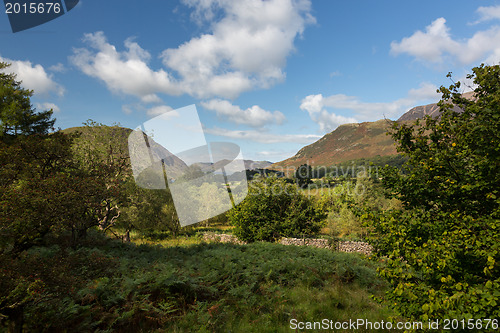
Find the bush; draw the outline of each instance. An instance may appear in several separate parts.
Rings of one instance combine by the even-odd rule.
[[[267,241],[275,241],[281,237],[304,236],[309,236],[320,231],[322,215],[315,207],[311,199],[300,193],[298,187],[292,184],[288,184],[283,180],[271,177],[258,180],[250,183],[248,196],[237,206],[228,213],[228,221],[236,227],[234,233],[241,240],[249,242],[262,240]]]
[[[386,296],[401,314],[408,318],[422,320],[452,318],[460,320],[495,318],[500,317],[500,254],[499,250],[500,228],[500,174],[498,170],[500,163],[500,66],[478,66],[468,78],[473,78],[476,86],[473,99],[466,99],[459,92],[460,82],[448,88],[442,87],[443,99],[439,104],[442,113],[439,118],[427,117],[423,123],[414,125],[394,124],[392,135],[399,145],[398,150],[408,157],[406,175],[392,168],[386,172],[384,183],[402,202],[405,208],[378,214],[368,211],[365,217],[370,220],[376,232],[374,243],[380,254],[388,256],[388,266],[380,272],[390,283],[391,289]],[[451,105],[461,109],[456,111]]]

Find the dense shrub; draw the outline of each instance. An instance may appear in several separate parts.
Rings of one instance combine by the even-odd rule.
[[[234,233],[239,239],[250,242],[261,240],[266,241],[275,241],[281,237],[308,236],[317,233],[321,226],[322,213],[316,209],[311,199],[302,194],[295,184],[288,184],[284,181],[273,177],[259,179],[250,183],[248,195],[242,202],[228,213],[228,220],[236,227]]]

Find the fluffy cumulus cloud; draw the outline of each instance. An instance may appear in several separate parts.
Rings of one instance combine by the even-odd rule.
[[[36,105],[35,105],[38,110],[48,110],[52,109],[53,111],[57,113],[60,112],[60,109],[56,104],[48,102],[44,102],[46,103],[36,103]]]
[[[500,19],[500,5],[496,5],[498,6],[482,6],[477,9],[477,13],[478,13],[480,17],[478,21],[474,22],[477,23],[498,19]]]
[[[333,130],[341,124],[358,122],[354,117],[345,117],[334,113],[330,113],[324,109],[327,106],[336,106],[335,101],[339,102],[338,106],[345,104],[345,100],[352,98],[344,95],[334,95],[325,98],[321,93],[316,95],[310,95],[305,97],[302,101],[300,108],[308,112],[311,119],[319,125],[321,132],[328,132]]]
[[[439,100],[439,95],[436,91],[438,87],[429,83],[422,83],[419,88],[411,89],[405,97],[392,102],[379,103],[370,103],[361,101],[358,97],[341,94],[337,94],[326,97],[320,94],[306,96],[302,101],[300,107],[302,110],[307,111],[311,119],[318,124],[321,132],[330,132],[340,125],[348,123],[353,123],[364,120],[369,120],[387,118],[398,116],[421,101],[426,100]],[[349,112],[353,116],[345,116],[330,112],[327,109],[341,110],[345,112]]]
[[[208,128],[203,131],[208,134],[225,137],[232,139],[239,140],[251,141],[255,142],[272,144],[277,143],[292,143],[309,144],[319,139],[322,136],[310,134],[275,134],[257,130],[230,130],[216,127],[214,128]]]
[[[164,93],[173,95],[177,95],[181,93],[178,86],[172,79],[168,73],[162,69],[155,71],[148,66],[148,61],[151,55],[130,38],[125,41],[125,51],[121,52],[117,51],[115,47],[108,42],[103,32],[97,32],[84,35],[84,41],[89,45],[90,49],[84,48],[75,49],[74,54],[70,57],[70,61],[82,71],[89,76],[102,80],[111,91],[132,95],[136,96],[148,102],[152,100],[158,100],[156,93]]]
[[[193,17],[208,23],[210,32],[193,38],[177,47],[164,50],[160,55],[165,69],[154,70],[149,67],[150,54],[131,39],[125,40],[125,50],[120,52],[106,40],[104,33],[100,32],[85,35],[84,40],[89,47],[76,49],[71,59],[73,63],[86,74],[102,80],[110,90],[137,96],[144,99],[154,99],[154,94],[159,93],[174,95],[185,93],[198,98],[235,98],[243,92],[257,88],[267,88],[285,79],[284,69],[287,57],[294,49],[294,41],[314,19],[310,14],[311,5],[309,0],[183,0],[184,3],[193,9]]]
[[[48,95],[53,93],[61,97],[64,93],[64,89],[62,86],[55,82],[52,75],[46,72],[43,66],[39,64],[33,64],[29,61],[12,60],[10,59],[0,57],[0,62],[6,62],[12,65],[2,70],[3,72],[10,73],[16,73],[16,79],[22,82],[23,87],[34,91],[36,95]]]
[[[238,106],[231,104],[228,100],[214,99],[202,102],[201,105],[206,109],[216,112],[217,116],[224,120],[237,124],[241,124],[256,127],[262,127],[271,124],[282,124],[286,118],[280,111],[269,112],[256,105],[243,110]]]
[[[158,105],[147,109],[146,113],[150,116],[156,116],[161,115],[167,112],[169,112],[173,110],[170,106],[164,105]],[[173,114],[171,115],[178,115],[176,111],[175,111],[171,113]]]
[[[393,55],[408,54],[419,60],[435,63],[442,63],[446,60],[458,61],[461,65],[468,65],[479,61],[489,63],[498,63],[500,60],[500,26],[493,26],[486,30],[476,32],[473,36],[468,39],[459,40],[453,39],[447,26],[445,18],[438,18],[425,28],[425,31],[416,31],[413,35],[404,38],[400,41],[393,41],[391,44],[391,52]],[[490,19],[495,18],[497,14],[495,9],[492,14],[483,17]]]
[[[184,3],[192,7],[197,17],[211,21],[215,17],[214,12],[222,13],[222,19],[211,24],[211,33],[194,38],[174,49],[165,50],[162,55],[164,64],[179,74],[184,91],[196,97],[204,98],[215,96],[234,98],[243,92],[255,88],[266,88],[285,78],[284,68],[287,56],[293,51],[295,38],[303,32],[307,24],[315,21],[310,13],[311,7],[309,0],[244,0],[240,1],[226,0],[185,0]]]

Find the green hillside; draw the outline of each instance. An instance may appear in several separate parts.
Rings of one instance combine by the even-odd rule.
[[[318,165],[332,165],[351,160],[379,156],[397,155],[395,143],[386,133],[392,122],[387,120],[380,120],[375,122],[365,122],[357,124],[350,124],[342,125],[332,132],[327,134],[316,142],[299,150],[296,155],[286,160],[273,164],[270,168],[283,167],[297,167],[303,164]]]

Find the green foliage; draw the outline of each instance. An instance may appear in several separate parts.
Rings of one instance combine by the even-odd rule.
[[[374,243],[380,254],[388,257],[388,267],[379,272],[391,283],[391,290],[386,296],[405,317],[425,320],[429,318],[444,318],[471,319],[498,318],[500,314],[500,263],[499,244],[500,234],[500,175],[498,171],[500,166],[500,66],[482,66],[473,69],[473,74],[469,76],[477,86],[473,99],[466,99],[459,93],[460,83],[454,84],[448,88],[440,87],[444,99],[439,103],[442,113],[439,119],[428,118],[412,126],[400,124],[394,124],[392,135],[399,145],[398,150],[409,158],[407,164],[409,172],[406,176],[393,169],[386,170],[385,184],[392,194],[400,198],[405,209],[390,211],[384,214],[368,213],[364,216],[375,229]],[[460,107],[460,112],[453,110],[453,105]]]
[[[240,204],[228,212],[228,221],[236,227],[234,233],[239,239],[250,242],[261,240],[268,241],[275,241],[281,237],[300,236],[308,236],[317,233],[321,226],[322,212],[316,210],[312,200],[301,193],[295,185],[287,183],[283,180],[272,177],[259,179],[250,183],[248,195]]]
[[[175,236],[179,231],[180,227],[172,197],[168,189],[158,190],[144,189],[139,187],[132,181],[125,183],[125,190],[128,195],[128,205],[121,209],[122,214],[115,225],[128,231],[132,230],[136,230],[145,236],[163,232],[168,232],[168,234]]]
[[[15,74],[7,74],[2,71],[0,74],[0,141],[8,142],[20,135],[42,134],[46,134],[53,126],[55,119],[52,119],[53,110],[38,112],[32,107],[30,99],[34,92],[23,88],[20,82],[15,80]],[[0,61],[0,70],[7,68],[11,65]]]
[[[34,248],[24,254],[16,265],[12,265],[1,256],[0,285],[0,301],[6,304],[23,303],[24,329],[31,332],[76,331],[188,331],[268,331],[271,327],[289,331],[289,319],[298,318],[311,320],[319,318],[344,319],[363,317],[375,320],[387,319],[390,314],[369,300],[369,293],[378,293],[383,286],[381,279],[376,276],[375,265],[354,254],[337,253],[322,249],[261,243],[239,246],[228,244],[202,244],[194,246],[165,248],[153,246],[138,246],[106,240],[99,235],[90,232],[89,239],[94,245],[76,250],[62,246]],[[8,284],[3,284],[7,275],[11,277]],[[0,323],[7,324],[4,317]]]
[[[11,327],[22,328],[24,323],[24,328],[29,331],[45,332],[69,330],[80,331],[88,330],[91,326],[89,307],[78,299],[78,291],[95,279],[110,277],[116,272],[117,264],[116,259],[96,249],[82,248],[78,250],[55,245],[47,247],[36,247],[24,252],[16,259],[4,253],[0,254],[0,309],[0,324],[8,322]]]
[[[400,207],[400,201],[394,198],[390,199],[385,197],[385,191],[375,173],[370,176],[365,173],[359,173],[357,178],[349,180],[338,181],[334,187],[324,188],[322,194],[317,200],[318,209],[327,213],[326,223],[329,234],[334,237],[340,237],[346,239],[361,240],[366,238],[370,230],[363,222],[359,215],[363,211],[362,207],[372,212],[382,211],[395,208]]]
[[[309,184],[311,183],[311,179],[313,176],[313,171],[311,166],[307,164],[302,164],[304,165],[299,166],[295,172],[294,176],[296,180],[299,187],[303,188]]]
[[[86,172],[89,176],[103,184],[106,190],[104,191],[100,208],[93,211],[96,222],[100,228],[104,230],[113,226],[120,215],[122,208],[128,204],[125,184],[131,181],[131,169],[127,143],[127,138],[130,131],[118,125],[109,126],[89,120],[84,124],[85,127],[80,128],[76,131],[77,135],[72,144],[72,150],[75,161],[80,169]]]
[[[60,295],[67,293],[62,280],[72,281],[71,275],[79,273],[64,258],[40,257],[28,253],[33,247],[46,245],[49,238],[59,235],[69,235],[69,243],[74,249],[81,243],[89,229],[98,225],[108,198],[116,198],[120,195],[113,183],[119,183],[119,178],[104,177],[110,174],[109,170],[117,170],[108,158],[105,163],[93,164],[94,157],[91,153],[84,166],[77,157],[73,144],[78,139],[78,135],[59,132],[48,134],[48,129],[55,123],[50,118],[52,112],[36,114],[29,104],[30,92],[22,89],[12,75],[1,74],[1,122],[3,133],[0,139],[0,263],[0,318],[9,320],[12,331],[21,331],[24,320],[31,316],[36,324],[33,331],[43,331],[44,316],[62,320],[72,315],[76,305]],[[91,261],[89,271],[97,272]],[[114,154],[105,153],[106,157],[114,158]],[[63,330],[61,326],[54,326],[56,330]],[[83,279],[93,275],[82,274]],[[26,307],[31,307],[30,312],[26,313]]]
[[[399,153],[398,155],[377,156],[370,158],[363,158],[342,162],[329,167],[320,166],[313,169],[313,178],[321,178],[325,177],[329,178],[352,177],[357,177],[358,174],[363,174],[372,171],[377,171],[380,167],[389,166],[402,169],[407,158]]]
[[[70,147],[72,138],[62,133],[55,133],[51,135],[34,135],[17,138],[15,142],[8,144],[0,143],[0,160],[2,167],[0,171],[0,249],[18,253],[41,241],[42,237],[51,232],[58,232],[64,230],[72,230],[76,239],[84,234],[89,227],[95,225],[93,212],[99,208],[103,197],[106,193],[106,188],[98,179],[94,179],[74,166]]]

